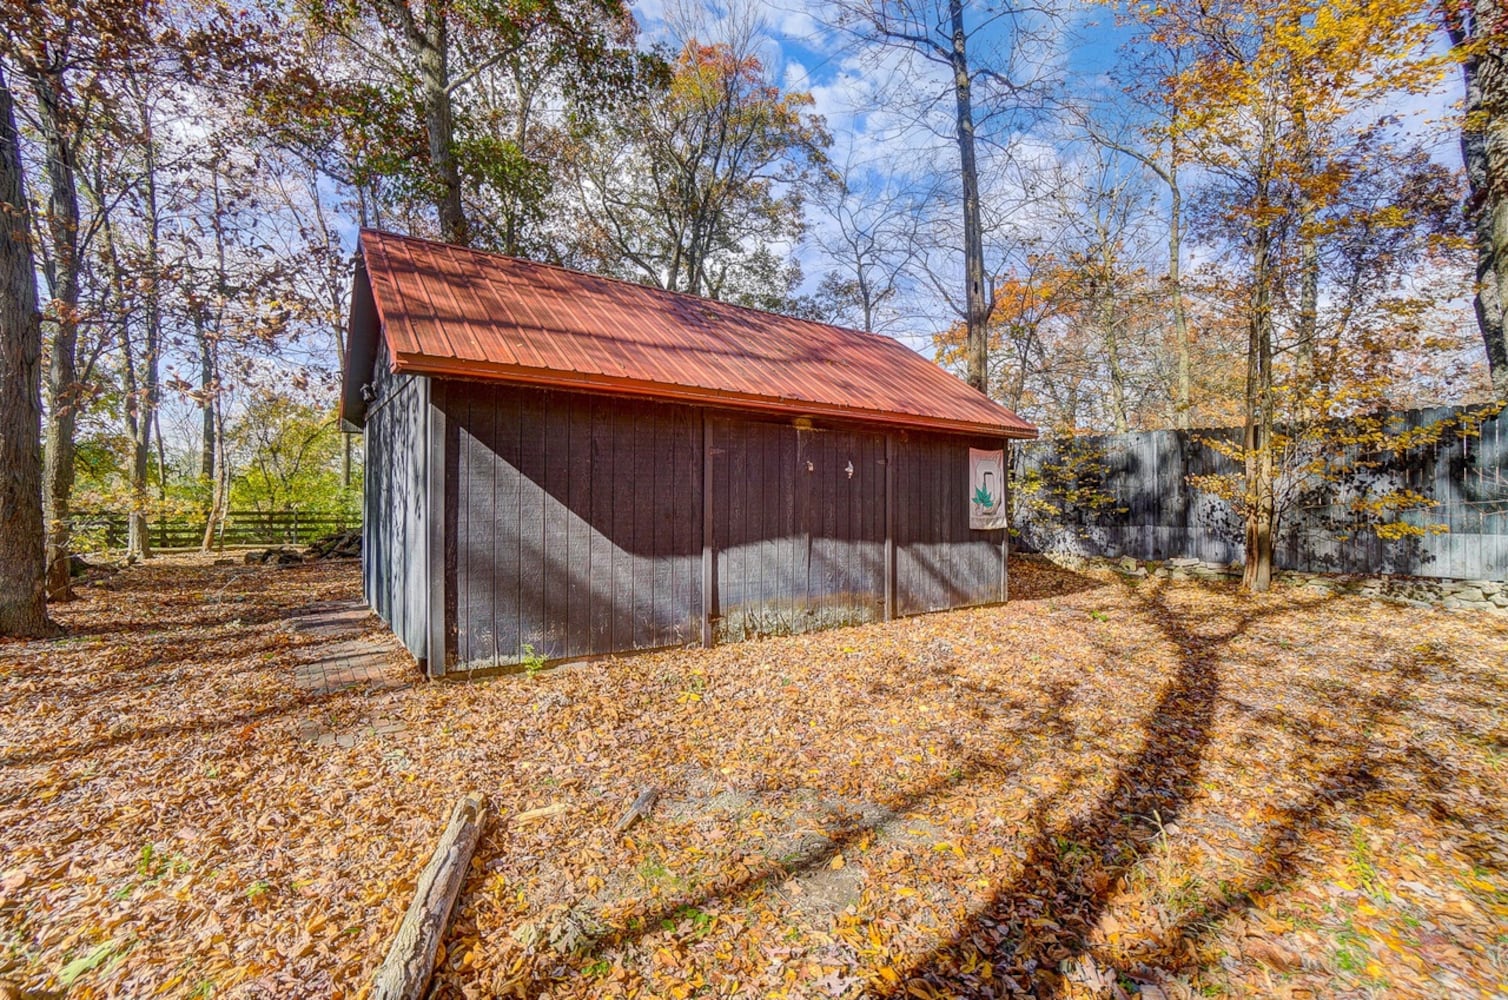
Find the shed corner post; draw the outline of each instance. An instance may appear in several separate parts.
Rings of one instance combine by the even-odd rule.
[[[713,626],[715,575],[715,561],[713,517],[713,460],[711,434],[711,419],[707,411],[703,408],[701,421],[702,465],[701,483],[702,515],[701,616],[701,646],[709,649],[714,643]]]
[[[1002,470],[1003,488],[1003,498],[1006,514],[1006,527],[1002,528],[1001,551],[1000,602],[1007,602],[1009,598],[1009,573],[1008,566],[1009,542],[1012,520],[1011,515],[1012,505],[1012,473],[1013,467],[1011,451],[1011,439],[1007,436],[1003,441],[1002,449],[1004,470]]]
[[[449,626],[446,588],[447,578],[447,500],[446,479],[448,474],[446,419],[443,407],[443,382],[432,377],[427,379],[426,506],[429,517],[427,529],[426,559],[428,576],[428,629],[426,673],[432,680],[445,676],[449,649]]]
[[[896,616],[896,567],[894,538],[895,532],[894,473],[895,458],[894,433],[887,431],[885,435],[884,542],[884,619],[891,622]]]

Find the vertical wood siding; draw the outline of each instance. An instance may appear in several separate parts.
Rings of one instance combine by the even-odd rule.
[[[716,639],[726,641],[877,620],[884,615],[884,439],[881,433],[848,429],[798,429],[790,424],[717,416],[709,421],[713,474],[714,547],[716,563]]]
[[[942,436],[907,434],[896,440],[895,523],[897,614],[904,615],[993,602],[1001,599],[1004,530],[981,531],[968,528],[968,441]],[[998,442],[978,442],[977,448],[1001,447]]]
[[[363,584],[368,602],[416,657],[424,659],[428,647],[429,601],[427,495],[430,455],[427,436],[430,380],[416,376],[392,376],[380,359],[372,381],[377,395],[369,406],[365,429],[366,466],[363,485]],[[386,359],[386,349],[379,345],[378,358]]]
[[[1000,600],[1002,533],[968,529],[967,448],[1000,443],[849,427],[811,428],[689,406],[475,382],[447,381],[434,398],[443,409],[453,470],[447,476],[447,605],[455,608],[448,660],[461,669],[516,663],[529,654],[552,659],[697,643],[702,635],[704,499],[710,499],[713,637],[721,642],[882,619],[885,613],[887,433],[895,456],[896,600],[899,615]]]
[[[444,401],[448,427],[456,439],[455,558],[447,570],[454,582],[456,613],[452,659],[464,667],[514,663],[530,653],[548,659],[685,644],[697,640],[700,626],[699,593],[694,582],[701,563],[700,477],[700,423],[688,407],[604,400],[584,395],[517,389],[479,383],[449,382]]]

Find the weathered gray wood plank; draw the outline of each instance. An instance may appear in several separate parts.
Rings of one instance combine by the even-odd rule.
[[[1480,435],[1447,430],[1437,444],[1417,447],[1400,456],[1384,453],[1375,475],[1384,484],[1416,491],[1433,500],[1436,506],[1403,514],[1399,520],[1418,526],[1443,525],[1448,534],[1384,540],[1349,506],[1353,493],[1336,487],[1318,491],[1285,517],[1277,542],[1278,567],[1305,571],[1414,574],[1427,577],[1508,578],[1508,559],[1488,540],[1508,532],[1508,458],[1503,449],[1507,413],[1482,422]],[[1234,463],[1207,444],[1207,439],[1238,441],[1239,429],[1158,431],[1080,439],[1075,444],[1095,450],[1108,469],[1102,488],[1117,498],[1116,508],[1094,517],[1027,518],[1021,526],[1027,545],[1098,555],[1128,554],[1145,560],[1187,556],[1222,562],[1241,558],[1240,524],[1233,511],[1218,498],[1189,486],[1188,476],[1238,472]],[[1392,414],[1389,419],[1396,430],[1431,427],[1462,416],[1466,409],[1437,408]],[[1067,442],[1043,441],[1021,446],[1020,468],[1030,469],[1061,461]]]

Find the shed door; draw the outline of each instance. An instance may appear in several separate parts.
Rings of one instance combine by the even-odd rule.
[[[805,429],[786,423],[722,417],[711,420],[713,543],[716,553],[715,633],[719,641],[802,632],[818,628],[877,620],[884,616],[884,438],[878,433],[850,430]]]

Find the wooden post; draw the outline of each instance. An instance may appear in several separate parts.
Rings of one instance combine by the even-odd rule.
[[[439,948],[485,823],[487,802],[479,794],[467,794],[460,799],[430,861],[420,876],[414,898],[395,936],[385,960],[374,977],[373,1000],[420,1000],[426,994]]]
[[[701,484],[702,502],[702,608],[701,642],[704,649],[713,646],[713,617],[715,574],[715,563],[713,519],[713,458],[711,444],[710,415],[703,409],[702,414],[702,441],[703,463]]]
[[[446,430],[441,391],[442,383],[432,377],[424,381],[427,388],[427,425],[426,471],[427,561],[429,574],[427,628],[426,672],[431,679],[444,676],[446,668],[448,624],[446,620],[445,581],[445,530]]]
[[[885,533],[883,558],[884,564],[884,620],[893,620],[896,615],[896,570],[894,536],[895,513],[894,508],[894,434],[888,431],[885,436],[885,481],[884,504]]]

